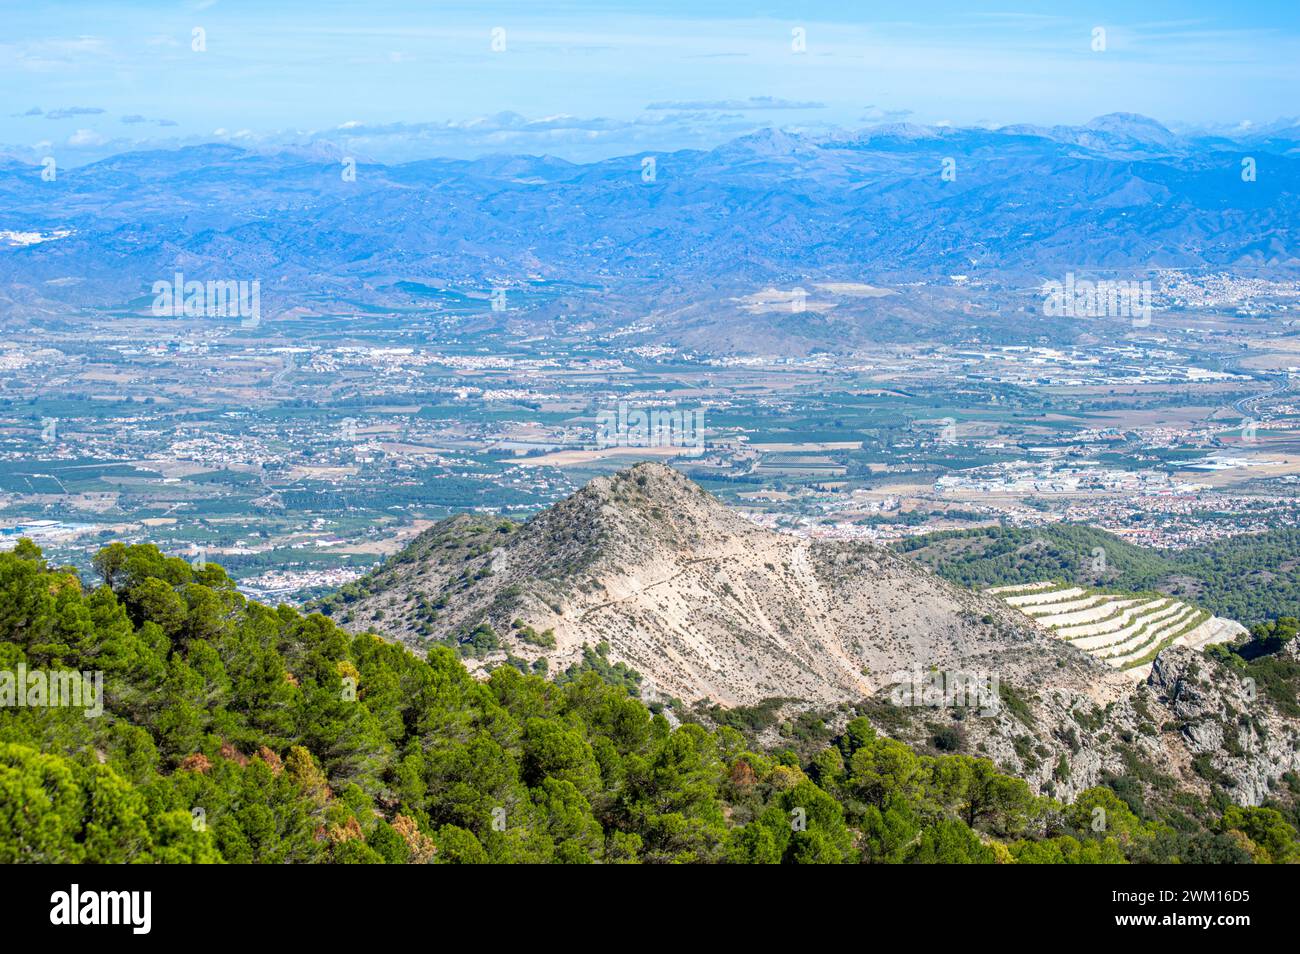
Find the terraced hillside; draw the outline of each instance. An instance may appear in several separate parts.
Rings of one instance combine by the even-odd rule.
[[[1156,654],[1173,644],[1197,648],[1228,640],[1246,631],[1241,625],[1167,596],[1117,593],[1065,583],[1037,582],[989,588],[985,590],[1028,616],[1053,635],[1109,665],[1132,675],[1136,679],[1146,678]]]
[[[1172,597],[1191,600],[1214,614],[1251,625],[1280,617],[1300,615],[1300,529],[1283,527],[1263,533],[1246,533],[1177,551],[1148,549],[1128,542],[1093,526],[1060,523],[1031,527],[988,527],[931,533],[897,542],[894,549],[959,585],[984,588],[1055,579],[1079,581],[1116,590],[1156,591]],[[1104,571],[1097,573],[1097,557],[1104,556]]]

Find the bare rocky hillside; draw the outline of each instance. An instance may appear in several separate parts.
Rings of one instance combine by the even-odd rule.
[[[608,643],[610,661],[623,661],[647,678],[645,695],[737,705],[779,696],[820,704],[857,700],[894,681],[896,671],[917,668],[996,670],[1004,680],[1031,681],[1042,676],[1108,700],[1124,688],[1084,655],[1056,642],[997,599],[953,586],[923,568],[872,545],[800,539],[758,527],[667,466],[645,462],[611,477],[601,478],[522,525],[491,518],[459,516],[430,529],[359,587],[368,593],[335,613],[352,629],[372,629],[414,645],[447,638],[478,647],[478,664],[500,662],[507,652],[530,663],[543,656],[552,674],[581,658],[583,644]]]
[[[911,561],[869,544],[813,540],[772,532],[749,521],[667,466],[645,463],[591,484],[525,523],[465,514],[431,527],[380,569],[326,601],[323,608],[353,631],[372,630],[419,648],[441,642],[458,646],[471,670],[507,663],[554,675],[582,662],[615,668],[622,663],[641,675],[640,695],[648,701],[708,702],[730,707],[783,698],[786,713],[812,708],[866,711],[881,730],[914,744],[987,756],[1037,789],[1066,798],[1107,778],[1128,776],[1151,788],[1205,790],[1215,778],[1241,803],[1258,804],[1285,774],[1300,771],[1300,725],[1246,690],[1238,677],[1192,648],[1174,645],[1160,652],[1141,682],[1050,632],[996,596],[956,587]],[[998,688],[992,712],[961,704],[898,703],[898,685],[954,671],[992,676]]]
[[[891,736],[924,747],[946,737],[952,750],[989,757],[1004,770],[1027,780],[1034,789],[1068,799],[1095,785],[1123,778],[1162,799],[1179,790],[1209,796],[1213,782],[1222,788],[1235,803],[1253,805],[1290,788],[1287,779],[1300,772],[1300,723],[1258,692],[1252,681],[1191,647],[1173,644],[1158,655],[1147,677],[1107,704],[1098,704],[1095,693],[1080,694],[1058,683],[1003,685],[1002,705],[990,714],[977,716],[959,709],[890,705],[888,692],[869,701],[868,715]]]

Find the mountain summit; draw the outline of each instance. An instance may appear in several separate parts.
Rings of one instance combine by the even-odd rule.
[[[1160,653],[1142,683],[1098,661],[993,596],[961,588],[874,544],[805,539],[762,529],[665,465],[645,463],[599,479],[523,524],[480,515],[460,515],[433,526],[375,572],[320,605],[353,631],[373,630],[416,646],[455,645],[470,668],[481,673],[503,662],[542,673],[594,667],[610,678],[634,680],[620,664],[641,674],[640,695],[649,702],[717,703],[729,707],[779,699],[797,709],[847,704],[872,713],[893,737],[919,745],[953,745],[985,755],[1043,792],[1069,797],[1109,777],[1131,773],[1134,759],[1169,768],[1171,786],[1205,793],[1208,775],[1231,780],[1235,801],[1259,805],[1282,774],[1300,769],[1295,720],[1261,699],[1247,727],[1237,720],[1249,690],[1241,680],[1193,648],[1173,645]],[[895,698],[899,686],[943,673],[993,677],[998,693],[992,711],[939,707]]]
[[[1107,675],[1083,656],[1053,641],[995,599],[958,588],[888,551],[868,544],[804,539],[759,527],[665,465],[645,463],[597,480],[523,524],[461,515],[431,528],[357,588],[367,594],[351,607],[352,625],[371,626],[411,644],[445,639],[471,648],[485,666],[509,653],[530,663],[544,656],[551,671],[582,659],[584,645],[608,644],[610,661],[624,662],[648,678],[652,694],[735,705],[781,696],[825,704],[857,700],[888,684],[900,669],[980,667],[1024,676],[1048,666],[1080,686],[1106,681]]]
[[[1118,112],[1097,117],[1085,124],[1077,139],[1084,143],[1092,136],[1100,135],[1106,138],[1101,142],[1092,142],[1096,146],[1122,148],[1126,145],[1135,146],[1155,147],[1172,152],[1182,147],[1179,137],[1156,120],[1139,114]]]

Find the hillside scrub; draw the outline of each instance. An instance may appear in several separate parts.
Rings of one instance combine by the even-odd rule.
[[[860,716],[805,760],[789,751],[760,751],[737,728],[688,723],[675,728],[635,698],[630,680],[613,686],[596,671],[605,660],[598,646],[589,669],[565,672],[562,685],[505,665],[477,681],[452,649],[436,645],[425,658],[369,633],[351,635],[323,616],[247,601],[219,565],[196,568],[149,545],[111,545],[94,558],[99,580],[89,585],[70,569],[48,567],[37,547],[26,541],[0,556],[0,670],[102,672],[103,713],[92,719],[82,707],[45,705],[0,707],[0,862],[318,863],[648,862],[839,863],[843,862],[1100,863],[1131,861],[1289,861],[1297,855],[1295,820],[1272,808],[1202,808],[1176,825],[1148,811],[1131,791],[1090,788],[1069,805],[1031,794],[1027,785],[979,757],[923,754],[878,732]]]

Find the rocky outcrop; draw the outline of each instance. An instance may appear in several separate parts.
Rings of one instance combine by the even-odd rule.
[[[1158,655],[1147,680],[1105,704],[1060,687],[1003,687],[1004,703],[993,712],[901,708],[882,713],[880,722],[905,741],[925,746],[944,725],[959,725],[965,752],[989,757],[1006,770],[1027,779],[1036,790],[1069,799],[1086,788],[1123,776],[1152,789],[1164,791],[1179,789],[1206,795],[1216,785],[1238,804],[1258,805],[1285,786],[1285,773],[1300,773],[1300,722],[1285,715],[1240,672],[1187,647],[1173,646]]]
[[[1175,648],[1162,653],[1154,663],[1147,683],[1171,716],[1180,739],[1205,776],[1221,781],[1241,804],[1260,804],[1277,784],[1284,773],[1300,771],[1300,725],[1284,716],[1264,697],[1252,680],[1187,648]],[[1282,650],[1294,652],[1291,645]]]

